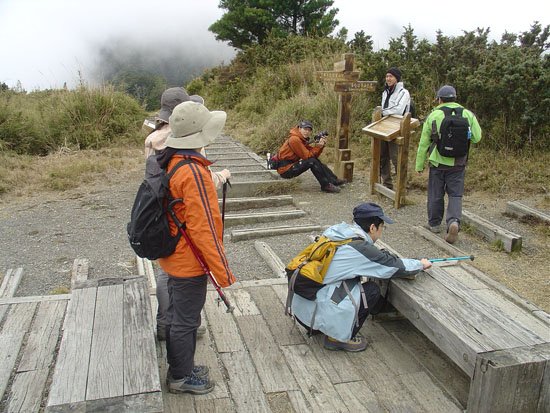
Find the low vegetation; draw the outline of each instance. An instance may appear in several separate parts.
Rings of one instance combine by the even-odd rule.
[[[361,31],[348,43],[342,33],[334,37],[278,36],[272,33],[260,44],[252,44],[243,49],[229,65],[212,68],[186,85],[189,93],[203,95],[210,109],[226,110],[229,114],[226,131],[259,153],[275,152],[293,125],[300,119],[311,119],[317,130],[326,129],[335,136],[338,99],[330,85],[324,85],[316,79],[315,71],[331,70],[334,62],[342,59],[342,53],[353,51],[362,79],[379,81],[376,93],[358,93],[353,96],[350,132],[350,143],[357,170],[368,170],[370,163],[370,139],[360,131],[371,119],[372,111],[379,103],[385,71],[390,66],[399,66],[404,74],[403,78],[415,101],[418,116],[422,121],[432,109],[435,92],[441,84],[450,83],[457,87],[460,102],[475,111],[483,130],[483,140],[471,153],[468,175],[469,189],[501,193],[548,193],[550,149],[550,57],[547,52],[550,30],[536,23],[527,31],[517,35],[505,33],[500,42],[488,41],[488,30],[481,29],[455,37],[448,37],[440,33],[433,44],[417,38],[412,28],[405,28],[402,36],[391,40],[388,49],[374,51],[370,37]],[[145,102],[111,87],[89,88],[83,85],[75,90],[50,90],[27,93],[2,87],[0,91],[0,195],[20,191],[26,186],[35,190],[65,190],[125,168],[129,163],[141,161],[138,154],[144,140],[139,126],[147,115]],[[409,173],[409,185],[425,189],[426,178]],[[416,145],[419,137],[418,132],[412,139],[409,166],[412,172]],[[330,163],[334,151],[327,150],[323,156]]]

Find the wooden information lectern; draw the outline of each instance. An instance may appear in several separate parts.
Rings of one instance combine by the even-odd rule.
[[[371,185],[371,194],[377,192],[393,200],[396,209],[403,205],[405,198],[407,177],[409,144],[411,132],[419,126],[419,120],[411,117],[410,112],[403,116],[396,115],[392,115],[381,118],[381,112],[376,110],[373,116],[373,122],[362,129],[367,135],[371,136],[372,142],[372,155],[370,181]],[[390,142],[393,141],[398,145],[398,159],[396,192],[379,183],[380,169],[380,156],[381,140]]]

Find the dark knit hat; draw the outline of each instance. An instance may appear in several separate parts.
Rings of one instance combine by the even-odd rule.
[[[386,73],[389,73],[393,75],[397,80],[399,83],[401,80],[402,72],[396,67],[392,67],[388,69]]]

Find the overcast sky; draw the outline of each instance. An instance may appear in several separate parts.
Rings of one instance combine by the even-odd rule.
[[[61,87],[65,81],[70,86],[77,84],[80,75],[88,83],[99,74],[91,72],[98,64],[98,50],[118,44],[123,48],[163,51],[162,58],[168,59],[173,50],[197,60],[212,62],[213,65],[230,61],[234,53],[233,49],[214,39],[214,35],[207,30],[209,25],[221,17],[224,11],[218,8],[219,0],[164,0],[160,1],[124,0],[0,0],[0,81],[14,87],[19,79],[26,90]],[[474,30],[478,27],[491,27],[492,39],[499,40],[504,31],[517,33],[528,30],[536,19],[543,25],[549,24],[550,1],[532,0],[497,5],[493,2],[474,0],[449,1],[435,0],[414,1],[410,0],[394,0],[386,2],[374,2],[366,0],[334,0],[334,7],[339,8],[338,21],[349,30],[349,39],[360,29],[371,35],[376,49],[387,47],[388,38],[400,36],[404,27],[410,23],[418,37],[433,40],[438,29],[448,36],[461,35],[463,30]]]

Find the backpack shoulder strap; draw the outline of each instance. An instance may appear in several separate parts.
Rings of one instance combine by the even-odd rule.
[[[445,116],[453,115],[452,114],[452,113],[454,110],[455,109],[450,107],[444,106],[441,107],[437,109],[443,111]]]
[[[456,107],[458,108],[454,108],[454,109],[456,116],[463,117],[463,109],[465,108],[461,107]]]
[[[180,167],[186,164],[193,163],[195,162],[192,159],[188,158],[186,159],[184,159],[178,162],[167,175],[167,179],[170,180],[171,178]]]

